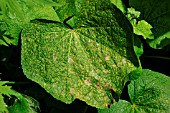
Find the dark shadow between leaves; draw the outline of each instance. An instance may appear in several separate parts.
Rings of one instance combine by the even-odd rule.
[[[130,83],[130,81],[126,82],[126,83],[123,89],[122,93],[120,97],[120,99],[125,100],[129,102],[131,102],[130,99],[128,92],[128,86]]]

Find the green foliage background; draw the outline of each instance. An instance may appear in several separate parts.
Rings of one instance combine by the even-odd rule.
[[[170,51],[170,28],[169,24],[170,19],[169,12],[170,5],[168,0],[158,1],[160,0],[143,0],[139,1],[131,0],[127,1],[123,0],[58,0],[60,1],[53,0],[1,0],[0,7],[0,97],[0,112],[18,113],[22,111],[24,113],[50,112],[67,113],[88,113],[92,112],[99,113],[134,113],[138,112],[143,113],[165,113],[170,112],[170,85],[169,70],[162,67],[164,66],[169,67]],[[151,66],[145,64],[145,59],[153,59],[152,66],[156,62],[166,62],[166,65],[162,64],[156,69]],[[158,63],[155,67],[160,65]]]

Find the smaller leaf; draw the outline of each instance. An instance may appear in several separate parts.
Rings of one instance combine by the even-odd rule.
[[[138,35],[142,35],[144,38],[144,39],[148,38],[149,39],[154,39],[154,38],[153,34],[151,30],[152,26],[147,22],[144,20],[138,21],[138,20],[140,16],[140,12],[135,10],[134,8],[128,8],[127,15],[126,14],[127,17],[130,21],[133,27],[134,31],[134,33]]]
[[[137,80],[131,81],[131,82],[128,86],[128,90],[131,102],[134,104],[135,108],[136,109],[142,113],[168,113],[170,109],[170,88],[169,90],[170,82],[170,78],[164,75],[157,72],[154,72],[150,70],[143,70],[141,75]]]
[[[169,113],[170,111],[170,88],[169,90],[170,82],[170,78],[162,74],[148,70],[143,70],[141,74],[138,79],[133,80],[128,86],[128,92],[130,97],[131,103],[127,101],[123,100],[119,100],[119,102],[112,105],[110,109],[98,109],[98,113]],[[132,73],[135,74],[137,73]]]
[[[153,28],[152,31],[155,37],[155,38],[161,36],[166,33],[170,31],[170,4],[169,0],[162,0],[164,1],[156,0],[129,0],[129,4],[130,6],[135,8],[137,10],[141,12],[140,19],[143,20],[147,21]]]
[[[133,26],[134,30],[134,33],[138,35],[142,35],[144,38],[144,39],[148,38],[149,39],[154,39],[154,38],[153,34],[151,30],[152,26],[144,20],[139,21],[136,25],[135,23]]]
[[[126,14],[127,18],[131,21],[134,21],[138,18],[139,18],[140,14],[140,12],[139,11],[135,11],[135,9],[133,8],[127,8],[127,16]],[[135,19],[135,20],[134,20],[134,19]]]
[[[139,57],[143,54],[144,50],[143,52],[143,44],[139,38],[139,36],[138,35],[134,35],[134,50],[138,58],[139,63],[140,61]]]
[[[36,2],[27,2],[24,4],[22,4],[22,7],[25,8],[24,12],[28,23],[30,20],[39,19],[43,19],[56,21],[60,21],[59,17],[58,16],[52,6],[51,6],[47,4],[42,4],[41,2],[41,5],[38,1]]]
[[[0,45],[8,46],[8,45],[4,40],[0,39]]]
[[[130,102],[123,100],[119,100],[119,102],[112,105],[111,108],[107,109],[98,109],[98,113],[133,113],[134,111]]]
[[[6,102],[5,104],[3,95],[8,95],[6,96],[10,97],[10,95],[17,95],[17,94],[13,89],[12,91],[11,86],[3,86],[8,82],[6,81],[1,81],[0,79],[0,112],[8,112]]]
[[[34,99],[25,95],[21,95],[21,94],[11,89],[11,86],[6,86],[5,84],[9,82],[7,81],[0,81],[0,112],[7,112],[9,111],[11,113],[21,113],[19,112],[26,113],[36,113],[36,109],[37,110],[39,109],[39,105],[37,101]],[[4,101],[4,99],[3,95],[5,95],[9,97],[11,97],[11,95],[16,96],[14,97],[18,97],[17,98],[13,106],[8,107]]]
[[[1,113],[6,112],[8,112],[7,107],[6,109],[7,106],[4,101],[4,99],[2,95],[0,95],[0,111]]]
[[[15,17],[19,18],[19,19],[24,21],[25,19],[25,17],[22,10],[22,6],[21,8],[20,5],[18,1],[16,0],[17,1],[11,0],[6,0],[6,7],[4,7],[8,10],[9,8],[9,14],[7,15],[12,17],[10,18],[17,18]]]
[[[39,108],[39,104],[36,100],[31,97],[24,95],[22,96],[21,96],[20,100],[16,100],[13,106],[10,106],[8,109],[10,113],[38,113]]]
[[[1,30],[0,34],[0,38],[2,41],[3,46],[5,42],[7,45],[12,45],[10,44],[15,45],[16,45],[18,44],[18,40],[20,33],[22,27],[20,26],[24,26],[24,25],[16,20],[11,21],[13,20],[12,19],[4,18],[3,18],[0,24],[0,28]]]
[[[170,45],[170,31],[164,34],[165,35],[160,36],[153,40],[148,40],[149,45],[154,48],[157,49],[163,49],[165,46]]]

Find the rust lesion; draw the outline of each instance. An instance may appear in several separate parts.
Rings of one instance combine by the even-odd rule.
[[[53,53],[52,59],[55,61],[56,61],[56,58]]]
[[[74,60],[73,59],[69,57],[68,60],[68,62],[73,62]]]
[[[105,58],[106,61],[110,60],[110,56],[108,55],[106,55]]]
[[[104,88],[106,89],[110,89],[110,84],[112,83],[108,82],[104,84]]]
[[[110,70],[103,70],[103,73],[107,74],[109,71]]]
[[[72,88],[70,88],[70,93],[73,94],[75,93],[75,90]]]
[[[109,108],[108,104],[103,105],[106,107],[104,108]]]
[[[87,79],[84,81],[87,86],[90,86],[91,84],[91,80],[89,79]]]
[[[99,80],[96,84],[96,86],[100,87],[100,83]]]
[[[126,58],[123,58],[122,61],[123,64],[127,63],[126,62]]]

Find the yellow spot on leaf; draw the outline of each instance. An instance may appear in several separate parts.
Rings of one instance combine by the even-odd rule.
[[[73,88],[70,88],[70,93],[73,94],[75,93],[73,92],[75,92]]]
[[[68,58],[68,62],[73,62],[73,59],[72,58]]]
[[[106,62],[108,60],[110,60],[110,56],[106,55],[105,58]]]

